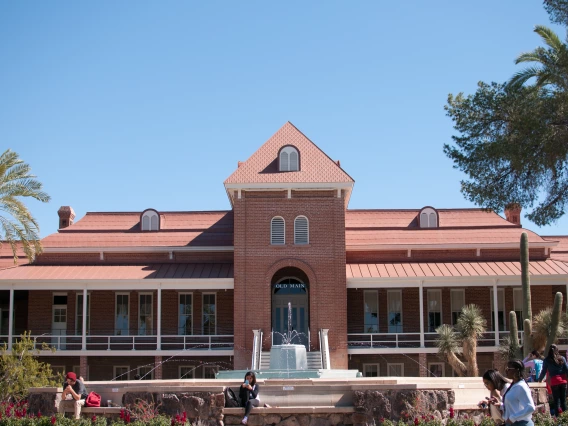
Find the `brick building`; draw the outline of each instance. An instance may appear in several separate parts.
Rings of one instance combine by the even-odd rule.
[[[428,206],[414,210],[348,210],[354,180],[291,123],[287,123],[228,177],[224,184],[232,207],[229,211],[166,212],[150,209],[140,212],[88,213],[78,222],[70,206],[59,209],[59,232],[43,239],[44,253],[32,264],[0,269],[0,340],[9,342],[28,329],[40,345],[43,341],[57,348],[57,352],[42,352],[42,357],[59,370],[73,369],[90,380],[149,378],[212,377],[218,369],[251,367],[255,331],[264,354],[283,338],[290,314],[296,342],[305,345],[325,367],[358,369],[366,375],[452,375],[451,368],[436,356],[434,328],[443,323],[454,324],[463,304],[479,304],[488,322],[488,331],[479,344],[479,362],[481,371],[495,364],[498,341],[509,333],[508,311],[522,312],[519,254],[520,233],[529,234],[534,313],[550,305],[557,290],[567,295],[568,272],[568,237],[543,237],[521,227],[519,207],[508,210],[504,217],[478,209],[438,209]]]

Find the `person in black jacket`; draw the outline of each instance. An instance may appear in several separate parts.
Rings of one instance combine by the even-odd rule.
[[[550,384],[556,408],[556,414],[566,411],[566,389],[567,383],[566,376],[568,373],[568,366],[565,358],[560,355],[556,344],[552,344],[549,350],[548,355],[544,360],[542,369],[538,381],[542,382],[547,372],[550,378]]]
[[[241,423],[246,425],[248,421],[248,417],[253,407],[258,407],[260,403],[259,394],[259,386],[256,382],[256,376],[254,372],[250,371],[246,373],[244,382],[241,386],[239,392],[239,397],[241,402],[241,406],[245,408],[245,414],[243,419]]]

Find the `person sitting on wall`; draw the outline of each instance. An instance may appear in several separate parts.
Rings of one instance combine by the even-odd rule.
[[[245,381],[241,386],[239,392],[239,397],[241,402],[241,406],[245,408],[245,414],[242,420],[241,424],[247,425],[249,415],[253,407],[259,407],[260,403],[259,394],[259,386],[256,382],[256,376],[254,372],[250,371],[245,374]]]
[[[79,380],[74,372],[68,372],[66,375],[66,380],[63,386],[63,391],[58,408],[58,412],[64,414],[67,409],[74,408],[75,419],[80,419],[81,407],[85,406],[85,401],[88,395],[87,391],[83,382]]]

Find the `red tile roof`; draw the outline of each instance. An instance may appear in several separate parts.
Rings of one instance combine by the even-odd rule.
[[[47,237],[41,241],[45,248],[77,247],[130,247],[137,246],[144,247],[153,246],[157,247],[214,246],[233,246],[233,211],[219,211],[217,212],[160,212],[161,220],[161,230],[157,232],[141,232],[139,225],[140,213],[135,212],[123,213],[87,213],[83,218],[73,225]]]
[[[568,236],[541,236],[546,240],[559,241],[558,245],[551,250],[551,258],[556,259],[562,261],[568,261]]]
[[[355,182],[337,163],[330,158],[291,123],[287,122],[247,160],[239,165],[236,171],[225,180],[224,184],[265,183],[350,183]],[[298,149],[300,157],[300,170],[292,172],[278,172],[278,153],[281,147],[291,144]]]
[[[348,250],[357,246],[374,245],[398,245],[402,246],[413,245],[467,244],[519,244],[521,232],[527,232],[530,243],[547,243],[542,238],[533,232],[525,229],[513,227],[501,227],[503,228],[459,229],[446,229],[442,228],[432,229],[412,229],[406,230],[394,229],[346,230],[346,243]]]
[[[403,210],[346,210],[346,228],[418,228],[417,216],[420,211],[419,209]],[[486,226],[518,227],[497,214],[480,209],[438,209],[440,227],[455,227],[466,228]]]
[[[201,279],[224,278],[234,278],[233,264],[225,263],[215,263],[187,264],[122,265],[70,266],[58,266],[30,265],[0,270],[0,280],[32,280],[36,279],[55,280],[121,280],[144,279]]]
[[[412,278],[435,277],[464,277],[487,276],[520,276],[521,272],[520,262],[433,262],[431,263],[384,263],[376,264],[370,263],[346,265],[346,273],[347,279],[354,278]],[[548,259],[543,261],[530,261],[530,275],[568,275],[568,264],[560,261]]]
[[[28,263],[28,260],[20,242],[18,241],[16,244],[16,248],[17,264],[14,263],[14,256],[11,245],[7,242],[1,242],[0,249],[0,269],[9,267],[20,266]]]

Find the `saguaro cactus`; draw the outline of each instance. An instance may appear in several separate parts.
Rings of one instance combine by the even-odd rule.
[[[550,347],[556,340],[558,336],[558,331],[560,320],[563,297],[562,293],[557,292],[555,296],[553,309],[552,313],[551,328],[547,341],[544,354],[547,355]]]
[[[509,315],[510,329],[510,355],[512,355],[514,359],[521,358],[521,351],[518,336],[518,330],[516,313],[512,310]]]
[[[531,328],[530,324],[527,331],[526,323],[532,321],[532,308],[530,286],[529,261],[529,246],[527,233],[523,232],[521,236],[520,246],[521,256],[521,273],[523,296],[523,321],[524,331],[523,354],[525,358],[532,350],[532,344]]]

